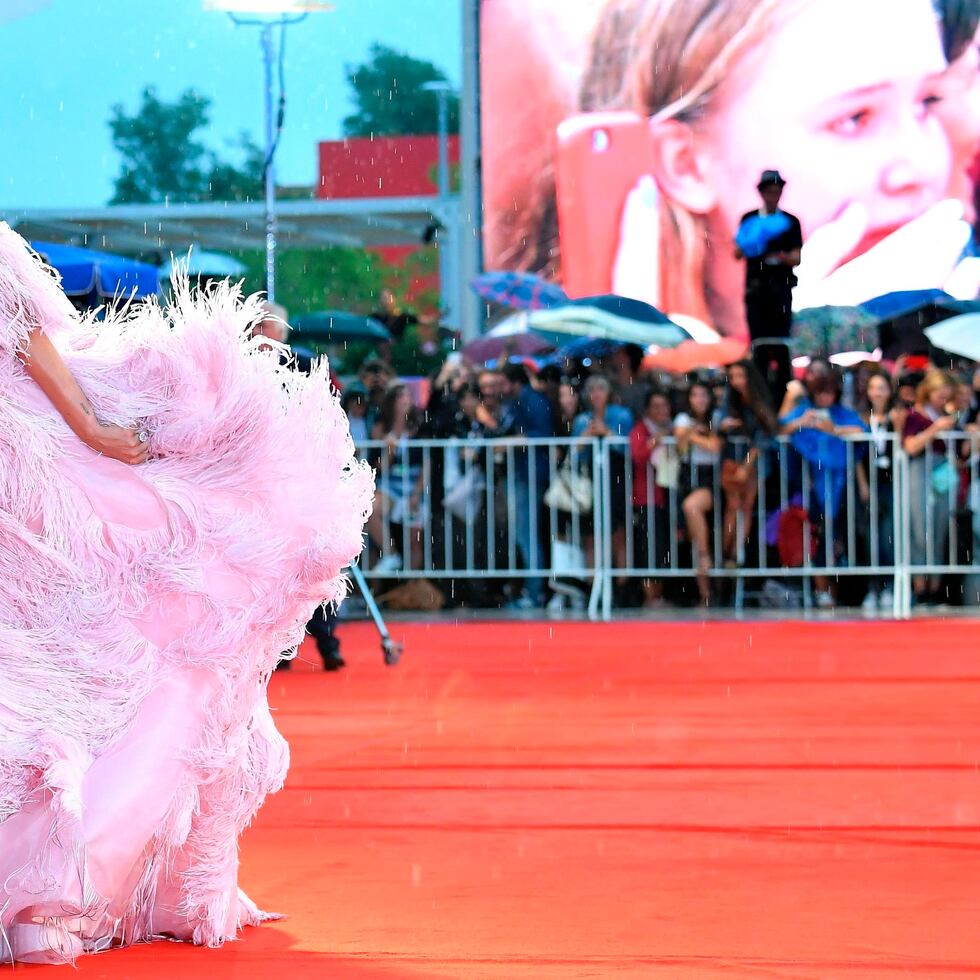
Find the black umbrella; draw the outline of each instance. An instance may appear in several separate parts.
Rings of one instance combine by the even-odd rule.
[[[364,341],[384,342],[392,340],[392,336],[382,323],[373,317],[342,311],[323,311],[299,315],[292,322],[295,339],[318,344],[353,343]]]
[[[878,317],[879,345],[886,360],[894,360],[904,354],[928,354],[932,346],[924,331],[929,327],[952,317],[980,311],[980,300],[959,300],[939,290],[891,292],[862,304],[861,308]]]

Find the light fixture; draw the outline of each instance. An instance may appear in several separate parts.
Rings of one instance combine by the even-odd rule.
[[[204,0],[204,10],[232,13],[272,16],[325,12],[333,10],[333,5],[325,0]]]

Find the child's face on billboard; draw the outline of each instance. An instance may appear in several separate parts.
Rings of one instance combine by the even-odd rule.
[[[778,168],[788,180],[783,206],[800,217],[806,234],[839,216],[845,206],[856,202],[866,208],[868,231],[856,252],[861,252],[944,197],[950,174],[950,143],[933,109],[940,94],[939,77],[945,68],[937,21],[930,0],[812,0],[788,7],[779,27],[769,34],[764,48],[748,55],[736,69],[706,127],[707,173],[714,186],[717,211],[728,237],[740,214],[753,207],[754,187],[763,168]]]

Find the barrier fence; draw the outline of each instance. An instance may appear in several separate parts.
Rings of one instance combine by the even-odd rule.
[[[505,584],[532,606],[551,593],[551,606],[587,610],[591,618],[609,618],[629,580],[647,583],[703,579],[715,590],[727,589],[729,603],[738,611],[752,604],[810,607],[831,582],[863,576],[888,604],[882,611],[898,618],[910,615],[914,584],[923,577],[980,575],[976,544],[980,539],[980,435],[951,431],[938,436],[918,457],[907,456],[897,435],[880,433],[845,436],[780,437],[753,446],[741,439],[727,439],[721,452],[682,455],[674,438],[659,438],[648,462],[635,466],[629,438],[483,438],[363,443],[358,452],[377,468],[377,495],[361,566],[367,579],[399,582],[427,578],[469,604],[498,605]],[[697,520],[700,512],[705,553],[698,548]],[[972,585],[966,591],[969,603],[978,600]]]

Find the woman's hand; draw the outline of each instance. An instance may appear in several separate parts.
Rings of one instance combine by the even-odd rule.
[[[733,416],[727,416],[721,420],[719,427],[720,430],[724,432],[731,432],[739,430],[742,428],[742,424],[741,420]]]
[[[835,428],[834,424],[830,418],[824,416],[813,410],[808,410],[801,416],[800,423],[800,427],[820,430],[826,433],[833,433]]]
[[[100,454],[130,465],[137,465],[146,461],[149,453],[149,442],[144,431],[137,429],[108,424],[96,423],[83,440],[89,447]]]
[[[859,203],[851,203],[838,218],[813,231],[803,248],[802,261],[797,271],[799,282],[794,294],[793,309],[827,305],[851,306],[897,289],[908,290],[943,288],[958,266],[963,250],[970,238],[970,227],[963,219],[963,205],[957,200],[944,200],[934,205],[917,218],[893,232],[862,254],[846,262],[870,229],[867,209]]]

